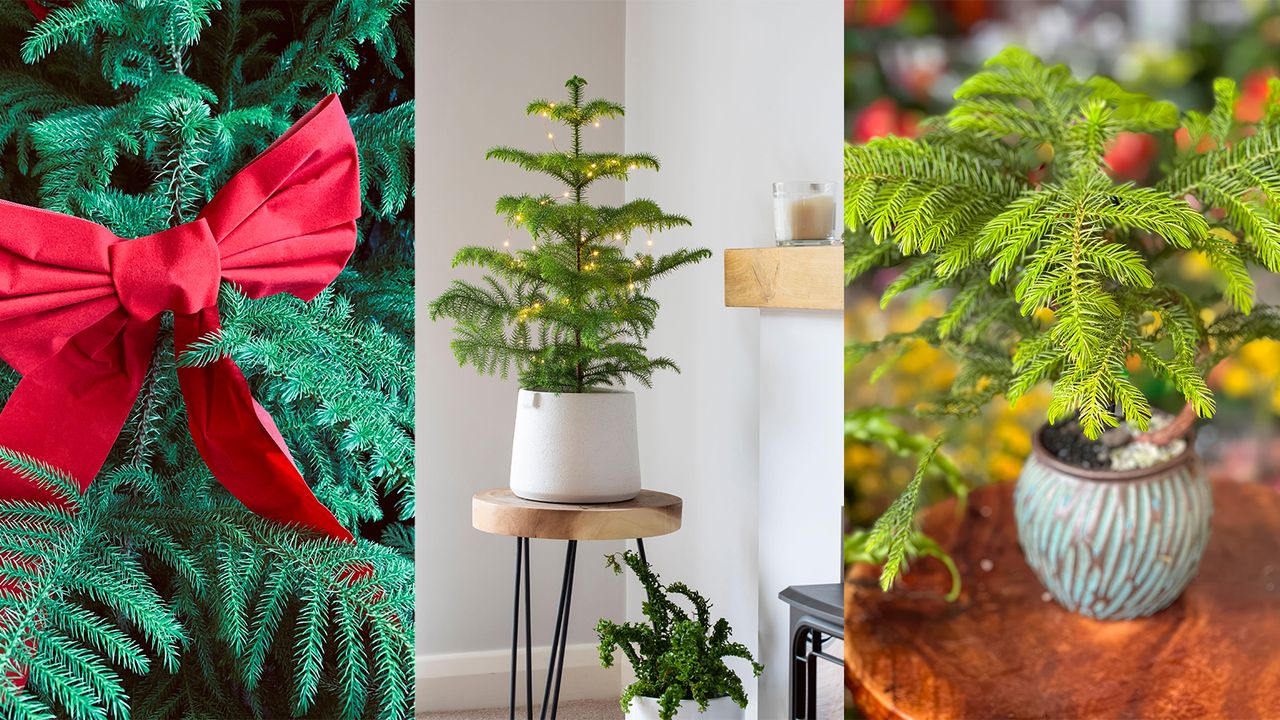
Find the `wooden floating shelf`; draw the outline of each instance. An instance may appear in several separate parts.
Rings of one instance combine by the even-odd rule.
[[[801,246],[727,249],[724,256],[724,293],[726,307],[740,307],[842,310],[844,305],[843,245],[807,247]]]

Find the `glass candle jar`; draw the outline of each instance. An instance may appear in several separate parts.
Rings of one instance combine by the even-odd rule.
[[[834,182],[777,182],[773,184],[775,231],[776,241],[779,246],[804,245],[831,245],[841,243],[838,225],[838,208],[836,200]]]

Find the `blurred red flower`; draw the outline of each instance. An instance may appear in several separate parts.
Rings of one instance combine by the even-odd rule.
[[[1272,78],[1277,76],[1275,70],[1271,68],[1264,68],[1250,73],[1243,79],[1235,109],[1235,118],[1239,121],[1249,123],[1259,122],[1263,118],[1265,111],[1265,104],[1268,93],[1268,81]]]
[[[1124,181],[1141,182],[1147,177],[1152,163],[1158,154],[1158,144],[1154,137],[1146,133],[1120,132],[1112,141],[1103,158],[1110,171],[1111,176],[1117,180]]]
[[[845,0],[845,24],[849,26],[882,27],[894,24],[903,16],[909,4],[908,0]]]
[[[901,111],[894,99],[883,97],[873,101],[856,115],[853,124],[851,140],[856,144],[864,143],[874,138],[887,136],[914,137],[917,133],[919,114],[913,111]]]

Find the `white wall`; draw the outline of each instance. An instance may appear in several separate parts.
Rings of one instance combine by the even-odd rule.
[[[722,249],[772,243],[770,183],[781,179],[840,179],[842,96],[842,10],[834,0],[755,1],[691,0],[676,2],[630,0],[626,19],[627,150],[654,152],[663,162],[663,172],[628,183],[628,197],[645,196],[693,219],[694,228],[659,236],[661,246],[698,245],[717,250],[716,259],[654,287],[663,308],[651,346],[682,363],[684,375],[662,378],[641,400],[641,444],[650,484],[685,497],[683,530],[651,545],[650,559],[667,580],[682,579],[706,593],[768,668],[757,686],[750,682],[751,718],[785,718],[787,673],[786,612],[776,595],[785,585],[838,581],[841,435],[842,331],[839,313],[763,312],[723,307]],[[638,618],[640,593],[633,584],[627,591],[628,615]]]
[[[474,491],[507,484],[517,385],[458,367],[449,351],[450,324],[429,321],[425,304],[440,293],[451,278],[477,275],[449,269],[455,249],[466,244],[529,244],[529,236],[508,229],[493,211],[498,194],[557,191],[553,182],[483,157],[487,148],[500,143],[535,149],[548,147],[542,119],[525,117],[525,103],[537,97],[560,98],[565,79],[576,73],[589,80],[588,94],[623,98],[624,5],[620,2],[519,2],[430,0],[417,8],[418,79],[417,228],[419,440],[418,591],[419,710],[452,709],[506,704],[515,540],[482,534],[470,527],[470,500]],[[593,625],[600,617],[621,617],[624,585],[603,567],[602,554],[620,549],[620,543],[588,543],[580,546],[569,638],[570,652],[562,698],[616,694],[618,673],[601,670],[595,654]],[[534,646],[549,646],[564,559],[563,542],[533,541]],[[588,138],[588,148],[622,148],[621,124],[606,122]],[[611,204],[622,201],[621,184],[599,190],[595,199]],[[537,665],[545,666],[545,651],[536,655]]]

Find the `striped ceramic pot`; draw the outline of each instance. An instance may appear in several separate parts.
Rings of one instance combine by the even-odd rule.
[[[1014,509],[1019,540],[1029,566],[1054,599],[1065,608],[1101,620],[1125,620],[1152,615],[1171,604],[1194,577],[1209,537],[1212,501],[1209,483],[1190,441],[1182,454],[1152,467],[1129,471],[1090,470],[1067,465],[1046,452],[1038,431],[1033,434],[1033,449],[1016,484]]]

